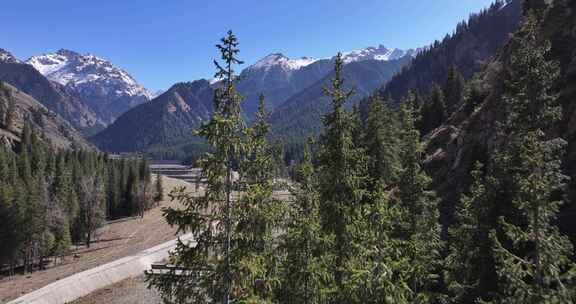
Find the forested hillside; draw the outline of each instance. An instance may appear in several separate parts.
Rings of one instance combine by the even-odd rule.
[[[479,13],[472,14],[468,21],[458,24],[453,33],[448,35],[441,41],[436,41],[429,47],[420,52],[413,61],[398,74],[381,88],[382,95],[399,101],[403,98],[412,90],[420,94],[428,94],[434,83],[441,83],[448,76],[449,68],[453,65],[467,80],[488,63],[513,32],[517,29],[521,13],[521,0],[498,0],[487,9]]]
[[[444,198],[444,222],[452,222],[454,206],[463,192],[467,189],[471,182],[469,173],[476,161],[490,164],[491,160],[502,144],[508,141],[502,133],[501,126],[506,120],[504,114],[507,107],[506,91],[512,78],[518,74],[518,67],[512,62],[514,53],[524,46],[515,41],[508,44],[484,70],[467,83],[458,110],[450,117],[446,117],[440,127],[432,131],[426,138],[426,151],[427,157],[425,164],[427,171],[431,173],[435,181],[435,187]],[[575,176],[574,165],[575,158],[574,147],[574,97],[574,61],[576,42],[573,1],[557,1],[541,14],[537,27],[538,43],[550,42],[550,49],[545,58],[558,65],[557,74],[549,88],[551,96],[557,98],[563,109],[559,120],[543,129],[550,134],[549,137],[560,136],[566,143],[562,164],[563,172],[571,177]],[[573,224],[574,204],[567,204],[560,215],[562,225],[570,235],[576,241],[576,228]],[[573,200],[575,191],[574,182],[569,182],[567,190],[569,201]]]
[[[89,247],[97,228],[101,227],[106,220],[127,216],[140,215],[152,205],[151,194],[154,190],[150,184],[150,175],[147,162],[138,160],[111,160],[101,153],[78,150],[68,150],[56,149],[42,142],[37,131],[32,128],[30,122],[26,122],[19,137],[21,140],[12,148],[0,144],[0,245],[0,270],[12,274],[16,271],[27,273],[44,268],[46,262],[52,258],[56,259],[70,251],[71,244],[83,244]]]

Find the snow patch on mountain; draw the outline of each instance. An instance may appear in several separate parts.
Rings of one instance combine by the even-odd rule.
[[[288,71],[292,71],[297,70],[313,63],[317,61],[316,59],[308,57],[304,57],[296,59],[291,59],[287,57],[280,53],[273,53],[263,58],[247,69],[262,69],[267,70],[275,66],[278,66]]]
[[[166,91],[161,89],[159,90],[155,91],[157,92],[152,93],[152,98],[156,98],[161,95]]]
[[[359,61],[372,60],[387,61],[399,59],[409,55],[414,56],[416,51],[411,49],[407,50],[403,50],[395,48],[388,48],[382,45],[377,46],[379,47],[370,47],[343,53],[342,55],[345,64]]]
[[[55,53],[45,54],[31,57],[26,62],[38,70],[38,71],[51,80],[66,86],[80,86],[87,83],[97,84],[109,93],[118,96],[142,96],[148,99],[152,99],[152,94],[139,84],[125,71],[115,66],[109,62],[94,55],[90,54],[83,55],[69,50],[61,49]]]
[[[0,48],[0,63],[21,63],[20,61],[9,52],[7,50]]]

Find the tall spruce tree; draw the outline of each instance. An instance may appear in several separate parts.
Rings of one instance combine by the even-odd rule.
[[[448,74],[445,82],[443,88],[442,87],[445,100],[446,112],[447,118],[453,113],[457,110],[459,105],[463,99],[464,88],[465,82],[463,76],[459,72],[455,65],[451,65],[448,70]]]
[[[241,115],[241,105],[242,98],[235,89],[236,78],[234,66],[242,63],[236,56],[239,51],[237,38],[230,30],[217,46],[224,64],[214,61],[217,71],[214,78],[222,79],[221,86],[214,91],[214,111],[211,120],[201,126],[197,134],[205,138],[213,149],[198,162],[206,179],[206,188],[203,196],[195,197],[181,188],[170,194],[184,205],[185,209],[165,209],[166,220],[172,225],[178,226],[178,231],[191,233],[197,243],[193,246],[180,242],[170,259],[173,264],[183,267],[193,274],[188,276],[149,276],[150,284],[160,290],[164,301],[168,303],[209,303],[220,302],[228,304],[237,297],[233,284],[234,277],[231,255],[234,244],[232,238],[234,221],[232,212],[234,207],[232,193],[237,186],[232,173],[240,161],[245,148],[244,145],[246,128]]]
[[[278,236],[283,230],[279,229],[284,213],[284,204],[272,196],[274,188],[274,163],[273,150],[267,140],[269,128],[265,106],[264,96],[260,96],[259,107],[254,125],[247,130],[246,154],[241,163],[241,187],[243,191],[238,202],[233,210],[235,215],[234,236],[235,245],[231,252],[235,276],[234,285],[237,291],[234,298],[236,303],[272,303],[274,299],[274,290],[279,279]]]
[[[334,246],[333,251],[335,258],[333,269],[334,278],[339,292],[344,290],[347,260],[354,254],[350,244],[350,233],[348,229],[358,216],[366,195],[367,171],[367,163],[364,151],[356,145],[352,135],[355,130],[357,121],[352,114],[346,111],[345,104],[354,91],[344,89],[344,80],[342,76],[343,61],[341,52],[336,56],[335,65],[335,76],[332,82],[332,88],[325,88],[325,95],[332,99],[332,110],[323,117],[325,130],[320,137],[320,149],[318,160],[319,189],[321,206],[321,215],[323,231],[334,236]],[[338,293],[333,301],[337,303],[347,302],[343,294]]]
[[[444,94],[441,88],[436,83],[432,87],[429,100],[423,105],[422,110],[422,127],[420,130],[424,135],[430,132],[441,125],[447,118],[445,99]]]
[[[317,188],[317,178],[311,160],[308,144],[304,151],[304,159],[295,172],[297,184],[290,189],[294,199],[294,204],[291,209],[286,233],[282,238],[282,246],[285,257],[282,263],[282,272],[278,294],[279,303],[301,303],[305,304],[324,303],[335,294],[335,284],[330,268],[334,261],[334,257],[330,250],[332,247],[333,237],[322,232],[321,227],[319,194]]]
[[[4,97],[7,101],[7,105],[4,118],[4,127],[9,131],[15,132],[15,125],[17,117],[17,110],[16,103],[14,99],[11,94],[10,88],[6,88],[4,92]]]
[[[493,280],[496,275],[492,253],[493,243],[490,237],[490,231],[498,225],[494,217],[496,197],[496,191],[498,183],[493,174],[486,173],[484,167],[481,163],[477,163],[471,173],[473,182],[469,192],[462,196],[460,203],[457,207],[454,226],[449,228],[449,246],[448,255],[445,259],[445,279],[451,299],[450,303],[472,303],[479,300],[486,301],[493,300],[497,287],[497,280]]]
[[[438,201],[434,192],[429,189],[431,180],[421,168],[421,160],[422,148],[420,140],[420,134],[415,127],[413,107],[403,104],[400,111],[402,128],[401,142],[402,140],[401,155],[402,170],[398,187],[400,203],[409,215],[407,222],[399,224],[404,225],[402,233],[406,245],[404,249],[410,260],[410,268],[408,272],[408,285],[412,291],[411,300],[420,303],[431,303],[440,296],[434,292],[440,271],[440,251],[442,247],[440,236]]]
[[[576,300],[576,294],[573,281],[576,268],[570,259],[573,253],[573,247],[568,238],[562,235],[554,224],[562,199],[560,194],[566,178],[562,173],[560,166],[565,144],[565,140],[558,138],[554,139],[548,131],[553,124],[559,119],[561,111],[557,96],[553,93],[552,88],[559,76],[559,64],[546,60],[551,46],[549,42],[541,40],[538,34],[538,21],[533,12],[529,11],[518,34],[512,42],[512,51],[509,67],[509,79],[505,84],[504,102],[508,106],[507,121],[504,131],[509,144],[500,152],[495,162],[507,176],[500,177],[507,180],[510,196],[508,212],[499,218],[502,231],[493,231],[492,238],[495,243],[494,251],[498,275],[503,282],[498,301],[504,303],[570,303]]]
[[[411,216],[401,204],[394,203],[390,196],[390,192],[385,189],[382,183],[377,183],[375,188],[370,192],[369,204],[361,210],[361,217],[350,226],[351,244],[354,248],[354,254],[347,262],[348,275],[343,290],[347,303],[413,303],[422,300],[415,297],[409,279],[413,273],[412,268],[414,261],[409,253],[410,242],[399,236],[402,231],[402,223],[409,221]]]
[[[370,107],[363,136],[363,144],[369,159],[369,175],[373,184],[380,183],[387,186],[391,186],[396,184],[398,180],[400,168],[399,151],[400,146],[399,139],[399,127],[397,115],[389,106],[388,102],[381,99],[379,95],[375,95],[370,98]]]

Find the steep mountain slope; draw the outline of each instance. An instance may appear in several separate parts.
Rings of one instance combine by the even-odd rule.
[[[125,113],[106,129],[91,139],[96,145],[107,151],[119,152],[144,151],[160,147],[165,148],[189,143],[195,141],[193,130],[199,127],[201,122],[209,118],[212,112],[212,104],[213,90],[208,81],[203,80],[186,83],[178,83],[155,99],[132,109]]]
[[[324,96],[323,87],[330,87],[330,82],[333,77],[333,71],[322,79],[306,89],[290,98],[273,112],[270,119],[273,131],[275,135],[289,141],[303,141],[306,137],[317,134],[320,130],[322,126],[321,116],[328,110],[330,104],[329,99]],[[345,65],[343,69],[343,73],[346,87],[355,89],[355,94],[348,106],[351,106],[364,97],[370,94],[393,77],[401,68],[410,62],[412,56],[404,56],[399,59],[390,61],[374,60],[355,61]]]
[[[68,90],[77,94],[96,112],[103,121],[110,123],[127,110],[135,106],[150,100],[153,96],[146,89],[137,83],[135,79],[125,71],[115,66],[110,62],[90,54],[83,55],[69,50],[62,49],[54,53],[30,57],[26,62],[32,66],[49,79],[63,85]]]
[[[449,222],[455,204],[463,191],[468,188],[470,181],[469,173],[475,161],[487,161],[500,143],[498,139],[498,121],[502,120],[502,113],[504,84],[510,75],[509,65],[510,55],[513,45],[507,44],[494,60],[468,85],[475,93],[465,101],[466,105],[462,107],[441,126],[426,137],[426,156],[425,167],[434,179],[435,187],[443,197],[444,221]],[[573,180],[576,176],[576,117],[576,106],[573,101],[576,97],[576,1],[555,0],[546,11],[542,24],[541,33],[544,38],[550,40],[552,44],[550,60],[558,61],[561,68],[561,79],[555,89],[564,107],[562,121],[553,132],[568,141],[568,152],[562,166],[572,181],[568,189],[569,201],[573,201],[576,196],[576,184]],[[576,212],[576,207],[572,204],[565,209],[561,215],[560,222],[563,228],[571,232],[571,237],[576,241],[576,226],[572,218]],[[536,1],[526,1],[528,5]]]
[[[13,123],[8,130],[4,124],[5,116],[0,118],[0,144],[5,144],[12,145],[20,141],[20,136],[25,120],[28,119],[33,129],[40,134],[40,138],[55,148],[95,150],[95,147],[87,142],[80,133],[71,126],[68,122],[52,111],[48,109],[32,97],[6,83],[2,82],[0,85],[0,108],[7,109],[9,103],[13,102],[15,106],[15,118]]]
[[[507,2],[498,0],[488,9],[478,14],[472,15],[468,22],[459,24],[453,34],[447,36],[441,42],[437,41],[430,47],[420,51],[411,64],[404,68],[401,73],[392,78],[381,90],[383,96],[389,96],[398,101],[405,96],[410,89],[416,90],[427,95],[433,83],[439,83],[445,80],[450,66],[454,65],[467,80],[484,65],[506,41],[511,33],[517,29],[521,13],[520,0],[511,0]]]
[[[49,109],[57,113],[63,118],[70,122],[75,128],[89,134],[90,133],[103,128],[104,124],[92,110],[85,104],[81,98],[68,90],[62,85],[51,81],[46,78],[30,65],[22,63],[9,53],[4,50],[0,58],[0,80],[8,83],[34,98]]]

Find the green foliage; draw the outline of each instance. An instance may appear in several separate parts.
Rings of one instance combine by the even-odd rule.
[[[438,202],[434,192],[429,189],[431,180],[420,167],[422,149],[420,139],[420,135],[414,124],[414,113],[411,107],[403,105],[400,111],[402,127],[401,142],[402,140],[401,155],[402,170],[398,186],[399,194],[398,201],[410,216],[407,221],[402,223],[401,236],[407,241],[405,250],[410,262],[410,266],[406,283],[412,291],[411,299],[420,303],[427,303],[435,301],[437,296],[434,290],[434,286],[438,281],[440,270],[440,251],[443,245],[440,236],[439,211],[437,206]]]
[[[415,297],[408,283],[412,261],[406,249],[406,240],[399,236],[401,229],[400,223],[408,219],[406,211],[400,204],[395,204],[380,183],[370,194],[370,203],[362,210],[358,220],[351,226],[352,244],[355,253],[347,262],[346,267],[348,274],[344,287],[345,301],[349,303],[411,303]]]
[[[377,93],[366,104],[371,108],[363,112],[356,107],[351,113],[346,106],[353,93],[344,86],[342,56],[337,55],[331,89],[325,89],[326,100],[331,99],[315,153],[309,153],[299,138],[284,149],[289,159],[303,151],[303,162],[296,167],[294,181],[290,182],[291,200],[283,203],[273,198],[274,181],[277,176],[275,149],[266,141],[269,127],[262,97],[255,124],[248,129],[240,115],[240,97],[234,87],[236,77],[231,66],[236,63],[237,41],[230,33],[219,46],[225,65],[217,63],[218,75],[223,80],[214,97],[214,117],[198,131],[212,147],[199,163],[208,181],[203,197],[195,197],[181,189],[170,195],[184,204],[185,209],[165,211],[168,222],[194,235],[197,245],[179,244],[169,262],[185,268],[189,276],[162,275],[149,277],[150,284],[160,290],[166,303],[571,303],[575,301],[573,246],[556,225],[566,180],[560,168],[566,143],[551,131],[561,113],[555,92],[559,72],[557,64],[549,61],[549,46],[539,38],[536,20],[527,15],[524,25],[501,56],[500,83],[479,76],[465,87],[457,63],[432,77],[444,86],[434,86],[429,98],[421,98],[415,91],[409,94],[399,109],[391,108]],[[472,184],[456,205],[455,222],[448,222],[441,239],[440,206],[431,179],[423,169],[424,153],[420,130],[428,132],[441,125],[457,110],[453,123],[487,105],[486,100],[498,103],[497,125],[486,132],[492,154],[480,155],[486,167],[478,163],[470,173]],[[499,0],[484,14],[471,18],[475,22],[507,10]],[[464,150],[458,150],[456,172],[470,161]],[[466,37],[465,28],[477,28],[477,24],[462,24],[454,37]],[[421,54],[414,63],[415,68],[423,66]],[[454,43],[442,42],[453,50]],[[467,186],[469,181],[466,176],[461,183]],[[51,169],[31,168],[32,172]],[[230,178],[238,170],[238,179]],[[426,56],[437,52],[428,50]],[[0,170],[9,171],[9,165]]]
[[[230,30],[217,46],[224,64],[214,61],[217,71],[214,77],[222,79],[222,85],[214,92],[214,112],[211,120],[202,125],[197,132],[211,146],[211,150],[198,162],[207,181],[206,189],[202,197],[193,197],[181,189],[171,193],[172,198],[181,201],[185,209],[165,209],[165,215],[169,224],[178,226],[179,230],[193,234],[197,243],[194,247],[180,242],[170,261],[185,268],[196,274],[192,277],[156,276],[149,276],[150,283],[161,291],[164,301],[168,303],[206,303],[222,300],[223,304],[235,300],[242,295],[236,294],[236,286],[242,286],[242,282],[237,282],[241,278],[236,275],[242,256],[232,256],[237,245],[233,238],[235,205],[232,199],[232,192],[238,189],[238,184],[233,178],[233,173],[238,167],[246,150],[246,126],[240,114],[242,97],[236,92],[235,85],[237,78],[234,72],[234,66],[242,62],[235,57],[239,51],[237,39]]]
[[[522,138],[521,146],[515,147],[520,167],[512,177],[514,190],[512,198],[512,215],[508,217],[501,217],[500,221],[504,234],[500,236],[493,231],[492,236],[498,276],[504,281],[501,303],[566,303],[576,300],[576,295],[572,287],[576,268],[570,259],[574,249],[568,238],[562,235],[552,223],[556,218],[561,201],[554,198],[553,192],[561,188],[565,179],[560,170],[560,157],[564,145],[561,141],[559,145],[541,140],[541,135],[530,131]]]
[[[457,110],[462,101],[464,92],[465,82],[463,76],[459,72],[457,66],[451,65],[448,70],[446,80],[443,87],[443,92],[445,99],[446,110],[447,118],[453,113]]]
[[[164,192],[162,180],[162,177],[158,172],[155,179],[155,189],[156,193],[154,197],[154,201],[157,203],[161,202],[164,198]]]
[[[471,173],[473,181],[469,194],[463,196],[456,212],[456,223],[449,230],[449,253],[445,260],[445,279],[451,298],[451,302],[458,303],[471,303],[480,299],[486,301],[492,299],[496,288],[494,261],[492,254],[493,243],[489,235],[497,224],[493,216],[495,196],[493,192],[496,186],[496,180],[490,176],[485,176],[483,164],[477,163]]]
[[[106,192],[125,186],[119,183],[107,183],[105,171],[117,170],[120,162],[109,160],[102,155],[93,152],[77,151],[64,151],[54,150],[44,144],[26,121],[23,129],[22,142],[13,150],[0,146],[0,241],[3,245],[0,251],[0,265],[9,265],[9,272],[21,266],[27,273],[41,268],[45,259],[51,256],[59,257],[65,254],[73,243],[83,242],[88,245],[93,231],[101,225],[106,218],[125,215],[106,196]],[[89,179],[99,186],[86,188],[82,186]],[[127,161],[131,166],[137,168],[140,162],[136,161]]]
[[[532,13],[528,13],[520,30],[510,43],[511,55],[506,67],[506,78],[501,108],[504,118],[499,125],[499,140],[503,143],[492,157],[484,178],[480,166],[472,173],[474,182],[469,195],[463,197],[457,215],[458,223],[451,229],[450,252],[446,260],[447,282],[456,303],[472,301],[503,303],[570,303],[575,300],[574,281],[575,268],[572,261],[573,247],[568,238],[562,235],[555,224],[562,199],[566,178],[560,169],[565,147],[564,139],[556,138],[550,130],[557,122],[561,112],[553,87],[557,83],[559,68],[557,64],[548,60],[549,44],[539,38],[538,22]]]
[[[236,246],[232,251],[232,262],[236,279],[234,285],[238,295],[234,297],[238,303],[272,303],[274,298],[274,290],[278,285],[280,279],[278,270],[279,260],[278,252],[279,242],[278,236],[281,232],[282,222],[285,212],[284,204],[273,196],[275,171],[274,151],[267,141],[269,126],[267,120],[268,114],[265,108],[264,96],[260,96],[259,108],[254,125],[247,130],[246,146],[246,154],[241,163],[241,182],[244,191],[234,209],[235,221],[233,236]]]
[[[391,109],[387,101],[382,101],[378,95],[374,95],[371,99],[370,111],[369,111],[363,136],[363,144],[369,159],[369,175],[373,183],[382,183],[389,186],[397,183],[400,172],[399,148],[400,150],[399,132],[400,134],[397,113]]]
[[[338,292],[342,292],[345,282],[345,266],[349,258],[354,254],[350,245],[350,236],[349,227],[359,214],[357,212],[363,203],[366,194],[367,172],[367,162],[364,151],[355,144],[353,134],[358,127],[356,118],[344,108],[346,101],[354,92],[343,88],[342,68],[343,64],[342,56],[340,52],[336,57],[335,64],[335,75],[332,81],[332,89],[325,88],[325,94],[332,99],[332,110],[323,117],[324,131],[320,137],[320,149],[318,157],[319,192],[321,205],[321,216],[323,231],[328,234],[334,234],[334,245],[333,249],[335,260],[332,269]],[[339,302],[344,301],[341,294],[337,294],[334,301]]]
[[[282,269],[278,300],[282,303],[324,303],[334,295],[336,291],[335,283],[330,269],[335,257],[330,251],[333,245],[334,238],[323,233],[321,228],[319,195],[317,191],[317,181],[309,150],[306,147],[303,162],[298,166],[297,173],[299,184],[290,190],[294,198],[294,203],[290,211],[289,220],[286,233],[283,238],[281,247],[284,253],[285,257],[282,263]]]
[[[500,153],[496,159],[496,163],[508,177],[506,186],[509,190],[509,212],[504,214],[500,218],[501,231],[494,231],[491,236],[495,244],[494,251],[498,275],[504,283],[498,301],[504,303],[566,303],[574,301],[576,297],[572,284],[576,268],[570,259],[573,252],[572,245],[567,237],[561,235],[557,227],[553,225],[562,202],[558,193],[563,188],[566,178],[561,171],[560,166],[565,146],[564,139],[551,139],[547,131],[560,117],[561,109],[556,96],[551,90],[559,75],[559,68],[557,64],[547,60],[549,44],[539,40],[537,19],[529,10],[520,32],[513,42],[513,50],[510,61],[509,81],[506,82],[504,99],[507,105],[507,119],[503,134],[509,138],[509,143]]]
[[[432,87],[430,98],[426,101],[422,107],[422,115],[421,130],[422,134],[427,134],[431,131],[440,126],[447,118],[447,112],[444,94],[442,90],[437,84]]]

